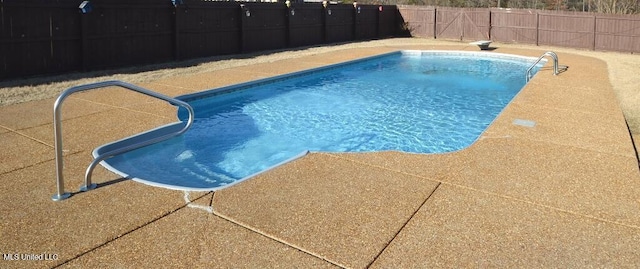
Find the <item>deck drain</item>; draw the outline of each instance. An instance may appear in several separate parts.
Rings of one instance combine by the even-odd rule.
[[[514,125],[518,125],[531,128],[535,126],[536,124],[536,122],[535,121],[520,119],[515,119],[513,122]]]

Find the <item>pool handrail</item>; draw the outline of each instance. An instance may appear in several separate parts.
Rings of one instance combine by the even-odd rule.
[[[526,82],[528,82],[531,78],[531,72],[534,67],[546,56],[550,56],[553,60],[554,75],[558,75],[559,71],[558,66],[558,57],[556,53],[552,51],[548,51],[543,54],[527,69],[526,76]]]
[[[94,168],[102,161],[109,158],[132,150],[160,142],[179,135],[187,131],[193,123],[195,117],[193,109],[188,103],[144,88],[131,84],[114,80],[82,85],[69,88],[61,93],[54,104],[54,131],[56,159],[57,193],[52,196],[52,200],[59,201],[69,198],[71,194],[64,191],[63,160],[62,137],[61,114],[61,109],[63,101],[73,93],[106,87],[117,86],[169,102],[172,105],[184,107],[189,113],[189,119],[182,129],[151,139],[112,150],[96,156],[87,169],[85,175],[85,184],[81,186],[80,191],[87,191],[95,188],[96,184],[91,184],[91,175]]]

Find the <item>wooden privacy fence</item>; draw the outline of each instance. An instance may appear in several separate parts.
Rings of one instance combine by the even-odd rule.
[[[414,36],[466,40],[488,39],[500,42],[510,42],[627,52],[640,52],[640,15],[608,15],[588,13],[503,9],[438,8],[426,6],[362,5],[322,5],[318,3],[293,3],[288,7],[284,3],[224,2],[185,0],[175,7],[170,0],[91,0],[92,10],[84,15],[79,12],[80,0],[0,0],[0,80],[29,76],[124,67],[222,55],[397,36],[403,27]]]
[[[410,31],[413,36],[467,40],[490,40],[507,43],[524,43],[540,45],[547,45],[596,50],[628,52],[640,52],[640,15],[611,15],[588,13],[552,11],[505,9],[493,9],[449,8],[418,6],[397,6],[405,24],[405,28]]]
[[[293,3],[288,7],[284,3],[230,2],[219,2],[192,0],[184,0],[176,6],[169,0],[100,0],[90,1],[92,9],[84,15],[79,10],[81,0],[1,0],[0,8],[0,79],[10,79],[29,76],[124,67],[230,54],[243,53],[320,44],[389,37],[395,36],[401,28],[402,23],[396,6],[342,5],[323,5],[319,3]]]

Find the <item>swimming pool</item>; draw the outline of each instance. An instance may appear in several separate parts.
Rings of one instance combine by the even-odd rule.
[[[439,153],[460,150],[472,144],[526,83],[524,73],[537,58],[482,52],[419,51],[402,51],[336,65],[178,97],[194,107],[196,119],[191,129],[181,136],[110,158],[100,164],[117,173],[147,184],[182,190],[214,190],[226,187],[311,151],[340,152],[364,152],[393,150],[416,153]],[[120,141],[120,144],[146,136],[154,136],[154,131]],[[178,111],[178,118],[185,120],[185,111]],[[102,149],[97,148],[94,155]]]

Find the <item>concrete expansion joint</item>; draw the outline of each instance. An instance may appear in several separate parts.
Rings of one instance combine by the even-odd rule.
[[[420,205],[411,215],[405,222],[400,229],[398,229],[393,237],[389,240],[385,246],[374,258],[366,267],[366,268],[370,268],[375,262],[386,250],[411,221],[412,221],[417,213],[424,207],[427,202],[439,188],[442,183],[438,182],[434,189],[430,192]]]
[[[506,134],[508,135],[499,135],[494,136],[492,135],[482,136],[478,139],[480,140],[491,139],[510,139],[514,138],[513,136]]]
[[[157,85],[167,87],[182,89],[187,90],[194,92],[199,90],[200,89],[195,89],[179,86],[166,84],[162,83],[154,82],[149,82],[149,84]]]
[[[34,141],[41,144],[51,148],[52,148],[53,150],[54,146],[48,143],[36,138],[23,133],[18,130],[11,129],[3,126],[2,127],[10,132],[21,136]]]
[[[125,237],[154,223],[157,221],[162,219],[184,208],[186,206],[180,206],[180,207],[173,209],[161,214],[160,216],[154,217],[150,220],[138,226],[121,234],[117,234],[105,241],[87,250],[80,253],[73,257],[63,261],[51,268],[58,268],[63,266],[88,254],[108,245],[113,242],[121,238]]]
[[[576,212],[561,208],[547,205],[502,194],[479,189],[463,185],[450,182],[441,177],[436,180],[422,176],[395,170],[380,166],[353,160],[329,153],[320,153],[339,159],[341,159],[368,166],[399,173],[424,179],[438,182],[438,187],[442,184],[484,194],[487,195],[494,196],[527,204],[572,215],[620,226],[640,230],[640,225],[629,224],[617,221],[610,220],[595,216]]]
[[[81,100],[95,104],[106,106],[115,109],[119,109],[128,111],[133,112],[140,113],[165,119],[173,119],[169,117],[167,117],[153,113],[132,109],[128,107],[118,106],[113,105],[94,101],[92,100],[75,97],[71,97],[69,98],[74,98],[80,100]],[[100,113],[102,113],[105,111],[101,111],[97,112],[91,113],[81,116],[82,117],[84,117]],[[68,120],[70,119],[66,119],[64,120]],[[80,117],[75,117],[78,118]]]
[[[89,99],[81,98],[83,97],[74,96],[70,96],[67,98],[72,99],[79,100],[87,102],[94,104],[105,106],[113,108],[120,108],[122,107],[112,105],[110,104],[99,102]],[[76,117],[77,118],[95,114],[99,113],[101,112],[91,112],[93,113],[89,113],[82,116]],[[64,120],[73,119],[71,118],[65,118]]]
[[[554,146],[559,146],[568,147],[576,149],[583,151],[589,151],[587,152],[597,153],[615,156],[632,158],[637,160],[638,157],[636,155],[632,155],[618,154],[616,150],[616,152],[603,151],[590,148],[583,147],[570,144],[559,143],[555,141],[547,140],[542,140],[527,138],[523,138],[521,139],[526,139],[530,141],[540,142],[541,143],[545,143]],[[635,148],[635,144],[634,146],[632,142],[631,146],[634,150]]]
[[[518,101],[517,99],[513,101],[515,102],[514,103],[524,106],[535,108],[535,110],[552,110],[560,112],[574,112],[591,115],[607,115],[609,114],[599,112],[595,112],[582,109],[578,109],[558,108],[560,107],[542,105],[532,104],[530,102],[524,101]]]
[[[278,238],[242,222],[215,210],[213,206],[213,196],[215,195],[215,191],[211,198],[209,206],[198,205],[188,206],[192,204],[191,202],[185,206],[189,207],[203,210],[219,218],[241,227],[247,230],[284,245],[316,258],[324,261],[341,268],[348,268],[348,267],[321,255],[315,253],[295,244],[293,244],[282,239]],[[188,192],[185,191],[185,201],[187,201],[188,196]]]
[[[1,125],[0,124],[0,128],[2,128],[9,131],[14,131],[14,130],[8,127]]]
[[[209,202],[209,206],[194,204],[193,202],[203,197],[196,198],[195,200],[190,200],[190,191],[184,191],[184,199],[187,207],[202,210],[217,217],[255,233],[277,242],[297,250],[314,257],[325,261],[335,266],[343,268],[347,268],[347,267],[320,255],[314,253],[294,244],[292,244],[281,239],[277,238],[241,222],[236,220],[231,217],[225,215],[215,210],[213,206],[213,199],[215,195],[215,192],[212,192],[212,196]]]
[[[77,96],[70,96],[67,98],[71,99],[83,101],[102,106],[104,106],[112,108],[120,108],[120,107],[107,104],[94,101],[87,99],[81,98]],[[63,117],[62,122],[75,119],[89,116],[94,115],[105,112],[106,111],[96,111],[92,112],[88,112],[88,113],[73,117]],[[61,112],[64,114],[64,111]]]
[[[440,180],[441,184],[449,185],[450,186],[465,189],[474,192],[476,192],[505,199],[528,204],[537,207],[539,207],[571,215],[591,219],[597,221],[633,229],[640,230],[640,226],[607,219],[591,215],[585,214],[580,213],[569,210],[540,203],[511,196],[502,194],[479,189],[446,181]]]
[[[184,191],[184,197],[183,197],[187,207],[202,210],[209,213],[214,213],[213,207],[211,204],[208,206],[193,203],[192,199],[191,201],[190,198],[190,192],[188,191]]]
[[[438,182],[438,181],[431,178],[429,178],[419,175],[406,172],[398,170],[391,169],[387,167],[377,165],[359,161],[354,160],[347,158],[342,157],[338,155],[331,153],[325,153],[319,152],[316,154],[322,154],[331,157],[343,160],[357,164],[363,165],[380,169],[393,172],[398,173],[409,176],[428,180]]]
[[[539,203],[502,194],[474,188],[467,186],[454,183],[447,181],[442,177],[437,180],[401,171],[398,171],[384,167],[367,163],[357,161],[342,157],[341,156],[329,153],[320,153],[339,159],[346,160],[351,162],[394,172],[400,173],[405,175],[412,176],[438,182],[438,187],[443,184],[485,194],[519,202],[525,203],[531,205],[565,213],[568,214],[591,219],[607,223],[640,230],[640,226],[606,219],[594,216],[580,213],[560,208]]]
[[[43,160],[38,162],[21,167],[13,169],[0,173],[0,175],[9,174],[19,170],[21,170],[36,166],[40,165],[41,164],[55,160],[55,157],[51,157],[53,158]]]

